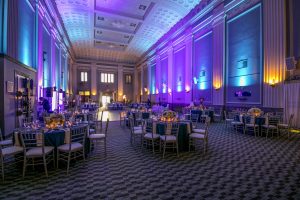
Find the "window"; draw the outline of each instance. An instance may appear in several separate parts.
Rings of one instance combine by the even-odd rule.
[[[101,74],[101,83],[114,83],[114,74],[102,73]]]
[[[87,82],[88,80],[87,72],[81,72],[81,82]]]
[[[125,75],[125,83],[127,84],[131,84],[132,82],[132,75]]]

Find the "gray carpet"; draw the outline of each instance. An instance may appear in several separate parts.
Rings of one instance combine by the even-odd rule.
[[[210,128],[208,153],[203,157],[201,148],[194,152],[181,152],[179,159],[174,152],[167,152],[165,160],[160,153],[152,154],[151,150],[142,150],[138,147],[130,145],[129,136],[129,129],[120,127],[118,122],[112,122],[109,129],[107,157],[105,157],[103,151],[95,153],[85,161],[78,161],[71,166],[69,175],[66,175],[66,170],[62,167],[58,169],[54,169],[49,166],[49,179],[45,177],[43,170],[33,170],[29,167],[24,181],[21,177],[21,169],[14,167],[6,172],[6,181],[0,184],[0,199],[113,199],[238,199],[300,199],[300,157],[299,153],[300,143],[300,138],[296,136],[291,139],[285,137],[264,139],[260,137],[256,138],[250,135],[236,134],[230,131],[226,131],[224,124],[212,124]]]

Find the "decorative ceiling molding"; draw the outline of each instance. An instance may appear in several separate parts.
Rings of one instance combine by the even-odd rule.
[[[62,20],[56,6],[54,1],[43,1],[38,1],[40,10],[42,10],[42,15],[46,15],[47,20],[50,26],[53,27],[52,32],[57,40],[63,44],[62,48],[66,50],[72,59],[73,60],[74,60],[76,56],[71,42]]]
[[[188,14],[201,0],[55,0],[56,5],[68,34],[77,58],[84,59],[90,59],[126,63],[135,64],[139,61],[141,56],[149,49],[182,18]],[[102,33],[98,35],[96,31],[101,31]]]

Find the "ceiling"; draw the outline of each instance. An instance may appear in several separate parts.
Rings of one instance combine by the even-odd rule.
[[[129,63],[133,64],[137,62],[142,54],[145,52],[174,25],[182,18],[188,14],[190,10],[200,3],[201,0],[55,0],[59,12],[75,52],[76,58]]]

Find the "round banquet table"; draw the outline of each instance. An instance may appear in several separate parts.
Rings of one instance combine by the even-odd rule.
[[[52,146],[56,148],[57,147],[64,144],[65,140],[65,130],[59,129],[53,129],[55,130],[51,130],[44,133],[45,145],[46,146]]]
[[[262,125],[264,125],[266,120],[266,118],[262,116],[258,117],[255,117],[255,125],[256,123],[259,127],[259,133],[261,133]],[[240,121],[240,115],[236,114],[234,117],[235,122],[236,121]],[[242,121],[245,125],[246,121],[246,118],[250,116],[247,116],[243,115],[242,117]]]
[[[188,151],[189,141],[188,125],[185,123],[181,123],[179,122],[178,143],[179,151]],[[165,124],[166,123],[160,122],[156,124],[156,133],[160,135],[164,135],[165,133]]]

